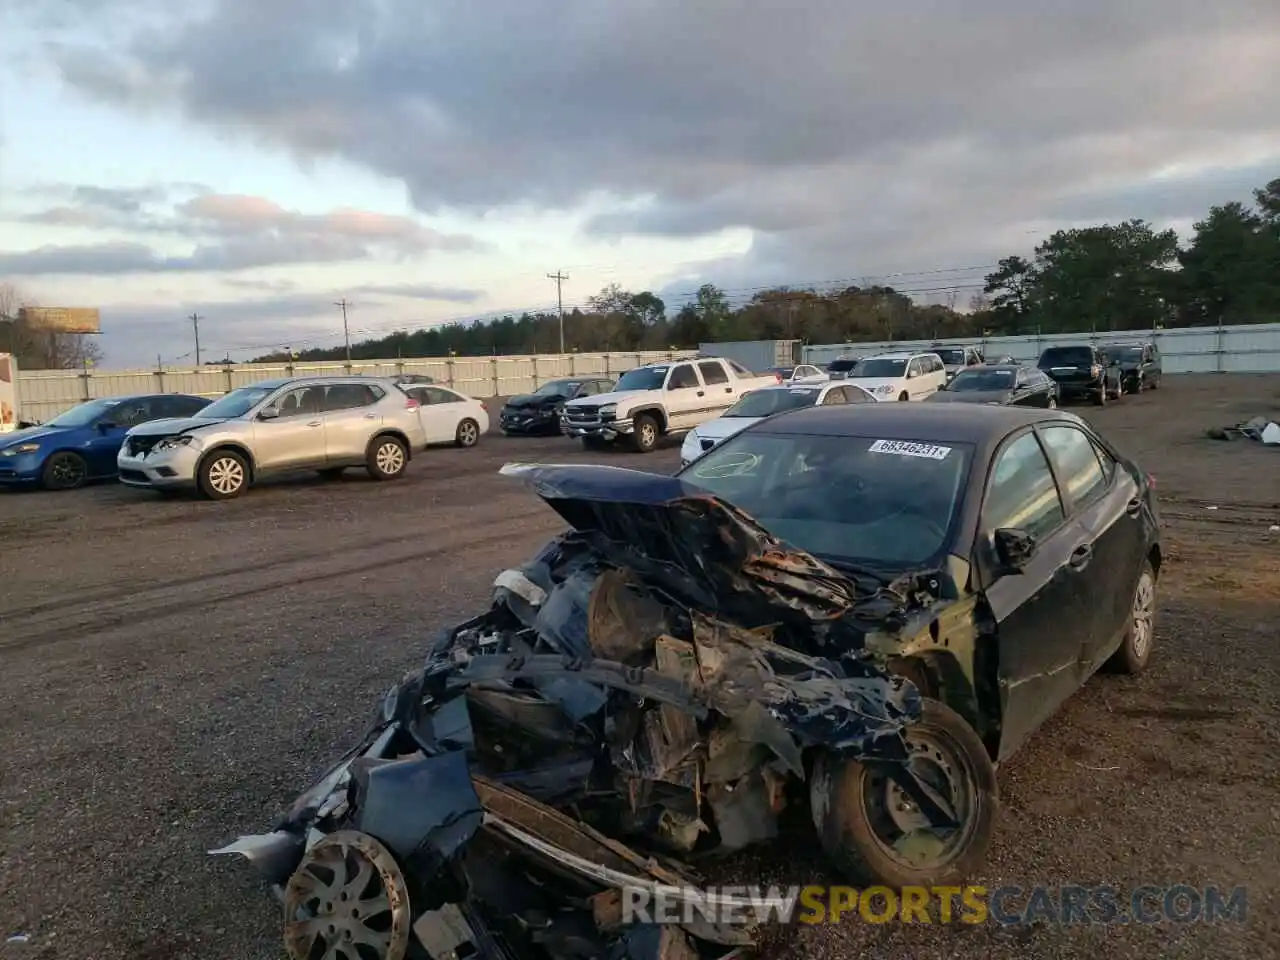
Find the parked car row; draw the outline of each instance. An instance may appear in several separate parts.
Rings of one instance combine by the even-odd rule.
[[[212,500],[238,497],[260,479],[276,474],[310,469],[333,477],[350,468],[363,468],[377,481],[400,478],[415,453],[442,442],[470,448],[489,428],[489,416],[483,402],[436,384],[396,383],[392,379],[332,376],[273,379],[234,389],[217,400],[183,395],[152,395],[95,400],[77,406],[41,426],[7,435],[0,450],[0,484],[43,487],[52,490],[72,489],[94,479],[117,477],[121,483],[164,493],[195,491]]]

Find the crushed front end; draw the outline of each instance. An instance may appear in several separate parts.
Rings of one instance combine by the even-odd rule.
[[[911,780],[902,730],[920,714],[919,694],[909,682],[889,675],[867,657],[860,641],[866,624],[894,615],[884,590],[866,591],[814,558],[780,544],[732,506],[681,487],[678,480],[603,468],[540,467],[528,471],[536,489],[577,528],[547,545],[529,564],[498,576],[490,611],[439,636],[424,664],[388,692],[367,735],[266,834],[243,838],[215,852],[247,856],[283,898],[285,943],[292,958],[619,958],[681,960],[730,956],[752,944],[752,928],[703,919],[661,928],[627,922],[620,906],[623,888],[679,891],[701,885],[693,864],[706,853],[729,852],[775,837],[784,805],[802,800],[817,755],[834,754],[883,765],[890,775]]]

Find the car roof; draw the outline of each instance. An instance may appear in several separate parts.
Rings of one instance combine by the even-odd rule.
[[[876,403],[802,408],[779,414],[752,428],[753,433],[801,434],[838,437],[845,436],[927,442],[959,442],[988,446],[1014,430],[1026,425],[1054,421],[1079,425],[1084,422],[1076,415],[1059,410],[977,404]]]
[[[968,368],[959,372],[962,374],[971,370],[977,370],[985,372],[994,370],[999,371],[1016,371],[1023,368],[1024,365],[1017,362],[1003,362],[1005,363],[992,362]]]
[[[928,349],[924,351],[901,351],[880,353],[869,355],[863,358],[864,360],[881,359],[911,359],[919,356],[930,355],[934,352]]]

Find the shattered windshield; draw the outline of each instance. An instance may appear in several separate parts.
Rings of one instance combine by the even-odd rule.
[[[753,391],[745,395],[721,416],[728,418],[761,418],[785,411],[815,405],[819,391],[815,389],[792,388],[794,389],[768,389]]]
[[[918,442],[850,436],[796,435],[748,431],[728,439],[682,471],[679,478],[708,491],[745,511],[773,535],[822,558],[889,570],[913,568],[936,562],[947,549],[972,454],[971,444]]]

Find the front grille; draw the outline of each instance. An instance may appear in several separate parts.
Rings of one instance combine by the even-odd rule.
[[[131,456],[140,456],[148,454],[160,440],[160,437],[144,436],[134,436],[128,438],[127,442],[128,454]]]
[[[566,408],[566,416],[569,421],[574,422],[590,422],[598,420],[598,406],[577,406]]]

